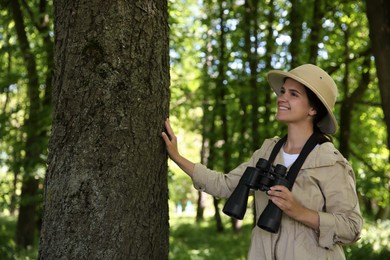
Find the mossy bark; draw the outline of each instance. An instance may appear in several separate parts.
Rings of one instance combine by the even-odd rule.
[[[168,259],[168,200],[166,151],[160,136],[169,108],[169,53],[167,0],[117,1],[68,1],[60,0],[54,2],[55,30],[55,69],[53,89],[54,110],[52,135],[50,140],[48,167],[45,189],[44,214],[39,255],[39,259]]]

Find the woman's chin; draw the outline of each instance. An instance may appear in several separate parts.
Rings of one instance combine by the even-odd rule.
[[[287,118],[286,120],[284,117],[277,114],[275,117],[276,120],[280,122],[287,122]]]

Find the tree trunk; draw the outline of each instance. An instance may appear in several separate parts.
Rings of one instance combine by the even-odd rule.
[[[209,149],[210,149],[209,145],[209,141],[211,141],[205,136],[207,136],[206,125],[207,127],[206,118],[206,114],[204,114],[202,118],[202,142],[200,154],[201,162],[203,165],[207,165],[208,163]],[[204,221],[204,213],[206,205],[205,204],[206,197],[206,193],[202,191],[199,190],[198,193],[197,205],[196,218],[196,222],[200,222]],[[202,104],[203,102],[203,110],[206,111],[207,109],[207,100],[208,99],[204,98]]]
[[[387,128],[387,145],[390,150],[390,74],[388,73],[390,66],[390,2],[385,0],[374,0],[370,1],[366,0],[366,4],[367,14],[369,25],[371,45],[372,45],[372,50],[375,57],[375,62],[381,99],[382,108],[384,113],[384,117]],[[390,206],[385,207],[380,209],[376,217],[378,219],[385,219],[389,217]],[[390,164],[390,155],[388,160]]]
[[[275,106],[272,98],[273,92],[266,80],[266,73],[262,72],[262,75],[259,76],[265,79],[260,86],[263,98],[263,103],[264,111],[262,114],[262,125],[260,133],[260,143],[256,144],[258,148],[261,144],[261,140],[275,135],[271,127],[268,127],[272,121],[271,117],[273,117],[274,113],[272,108]],[[273,24],[275,21],[275,7],[274,0],[270,0],[269,5],[269,15],[267,15],[266,40],[266,51],[264,59],[265,67],[263,71],[267,71],[273,69],[272,64],[273,55],[276,51],[275,40],[273,33]]]
[[[249,97],[249,102],[251,106],[250,114],[251,122],[251,133],[252,137],[251,148],[253,152],[258,148],[260,143],[259,128],[259,107],[260,105],[258,91],[258,72],[257,68],[259,67],[258,42],[258,23],[257,19],[258,1],[254,1],[246,0],[244,4],[245,11],[243,18],[244,41],[245,40],[244,51],[246,59],[245,61],[248,65],[249,69],[249,79],[247,84],[249,83],[248,95]],[[242,120],[244,120],[244,116],[242,116]]]
[[[204,218],[205,203],[206,195],[204,192],[200,191],[198,191],[197,207],[196,214],[196,223],[203,222]]]
[[[314,64],[318,63],[317,62],[318,52],[319,46],[318,48],[318,43],[321,41],[320,38],[321,33],[322,29],[322,19],[324,16],[324,1],[322,0],[315,0],[313,6],[312,24],[311,28],[311,32],[309,38],[309,63]]]
[[[384,114],[385,122],[387,126],[387,145],[390,149],[390,75],[389,71],[390,69],[390,1],[384,0],[372,0],[370,1],[366,0],[367,15],[369,23],[370,37],[373,53],[375,57],[375,61],[379,87],[382,101],[382,106]],[[389,157],[389,163],[390,161],[390,155]]]
[[[302,15],[301,13],[302,5],[301,1],[297,0],[292,0],[291,3],[290,17],[291,29],[291,42],[289,48],[291,55],[291,68],[294,68],[300,65],[301,65],[300,56],[302,56],[300,48],[301,44],[302,32]]]
[[[202,155],[202,162],[208,167],[212,169],[215,165],[216,157],[216,149],[217,135],[215,134],[217,130],[216,121],[218,114],[219,104],[216,84],[214,84],[213,80],[208,77],[203,80],[202,88],[203,96],[203,104],[204,112],[202,120],[202,134],[203,138]],[[211,38],[206,40],[206,53],[207,57],[203,68],[205,76],[212,65],[212,61],[214,60],[213,51],[213,46],[211,43]],[[217,230],[224,230],[223,224],[219,212],[218,201],[215,201],[216,198],[213,198],[213,203],[215,210],[216,214],[214,216],[216,222],[216,226]],[[205,37],[212,37],[208,32]],[[206,109],[212,105],[213,109]],[[213,5],[210,6],[214,7]]]
[[[348,66],[350,65],[346,61],[346,72],[343,81],[343,85],[346,89],[343,100],[341,101],[340,118],[340,139],[339,150],[347,160],[350,156],[350,138],[352,123],[352,115],[354,112],[354,108],[363,97],[367,90],[370,82],[370,73],[369,75],[370,67],[370,57],[367,56],[363,61],[362,66],[361,78],[358,86],[353,92],[349,93],[348,89],[350,76]],[[349,55],[346,53],[346,57]]]
[[[35,178],[34,174],[37,166],[41,163],[40,155],[44,149],[41,144],[44,138],[40,136],[41,132],[40,123],[40,111],[39,84],[38,75],[35,58],[31,51],[30,46],[25,29],[25,25],[19,1],[11,1],[10,5],[12,13],[19,44],[26,69],[28,82],[27,93],[29,102],[27,110],[27,116],[24,123],[24,129],[26,134],[25,151],[25,157],[23,158],[24,174],[22,178],[22,190],[20,199],[19,212],[16,229],[16,245],[23,248],[34,244],[34,240],[36,233],[36,211],[39,198],[38,193],[38,185],[39,181]]]
[[[39,259],[168,259],[168,208],[167,165],[165,147],[160,136],[169,106],[169,54],[167,0],[123,1],[54,1],[55,35],[55,69],[53,89],[53,127],[49,145],[48,171],[46,175],[43,222],[40,240]]]

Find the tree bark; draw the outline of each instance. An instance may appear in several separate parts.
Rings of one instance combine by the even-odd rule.
[[[349,93],[348,88],[349,84],[348,80],[350,76],[348,66],[350,65],[346,61],[346,70],[343,81],[343,86],[347,88],[345,92],[343,100],[341,101],[340,118],[340,140],[339,149],[345,158],[349,159],[350,155],[350,139],[352,123],[352,116],[355,107],[359,101],[363,98],[365,93],[368,88],[370,81],[370,77],[369,73],[370,69],[370,58],[366,57],[362,62],[362,66],[361,78],[358,86],[353,92]],[[349,53],[346,53],[346,58]]]
[[[313,10],[312,23],[311,30],[309,38],[309,57],[308,61],[312,64],[317,64],[318,50],[319,49],[318,44],[320,41],[320,36],[322,33],[322,19],[324,16],[324,1],[322,0],[315,0],[313,6]]]
[[[300,49],[302,34],[302,22],[301,7],[302,3],[298,0],[292,0],[291,3],[290,17],[291,29],[291,42],[289,46],[289,48],[291,55],[291,68],[294,68],[300,65],[301,62],[299,58],[302,55]]]
[[[160,136],[169,107],[169,53],[167,0],[121,1],[92,0],[87,2],[78,0],[70,1],[59,0],[54,2],[55,54],[54,60],[55,68],[53,90],[53,127],[49,145],[48,170],[46,176],[43,223],[40,240],[39,259],[168,259],[168,214],[167,159],[164,145]]]
[[[370,1],[366,0],[367,15],[369,23],[370,37],[373,53],[375,57],[375,62],[381,99],[382,108],[384,113],[384,118],[387,128],[387,146],[390,150],[390,74],[388,73],[390,68],[390,2],[385,0],[372,0]],[[390,206],[386,206],[385,208],[381,208],[375,218],[384,219],[389,216]],[[390,155],[387,160],[390,164]]]
[[[263,103],[264,111],[262,114],[262,125],[259,139],[260,143],[256,144],[256,150],[261,144],[261,140],[269,137],[275,135],[271,127],[267,127],[271,124],[274,113],[273,109],[274,105],[272,97],[273,92],[266,80],[266,73],[262,72],[260,77],[264,79],[260,84],[260,86],[263,98]],[[267,72],[273,69],[272,62],[273,57],[276,52],[275,38],[273,34],[273,25],[275,22],[275,7],[274,0],[270,0],[269,4],[269,15],[267,15],[267,20],[266,22],[267,26],[265,30],[266,32],[266,51],[264,59],[265,67],[262,71],[266,71]],[[257,221],[254,222],[257,223]]]
[[[258,44],[258,23],[257,19],[258,1],[246,0],[244,4],[245,12],[243,17],[244,27],[243,25],[245,45],[244,46],[244,52],[246,55],[246,59],[245,61],[248,65],[250,71],[248,83],[249,85],[248,93],[249,91],[249,102],[251,106],[250,114],[251,124],[251,133],[252,137],[251,148],[253,151],[257,149],[260,143],[259,126],[259,111],[260,101],[258,93],[258,69],[259,65]],[[240,120],[244,120],[244,116],[242,116]]]
[[[369,23],[370,37],[373,53],[375,57],[375,61],[379,87],[382,101],[382,106],[384,113],[385,122],[387,126],[387,145],[390,149],[390,72],[389,74],[390,66],[390,2],[386,0],[366,0],[367,15]],[[388,160],[390,163],[390,155]]]

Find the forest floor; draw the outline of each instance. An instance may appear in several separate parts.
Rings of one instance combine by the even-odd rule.
[[[170,219],[170,237],[169,260],[242,260],[246,259],[250,241],[250,237],[252,226],[249,222],[251,218],[245,218],[242,227],[241,232],[238,233],[233,231],[229,218],[223,215],[222,217],[225,229],[223,232],[217,232],[215,221],[213,217],[206,217],[204,221],[197,223],[194,215],[178,214],[171,214]],[[344,247],[347,260],[354,260],[366,259],[375,260],[390,259],[390,220],[373,223],[366,222],[361,234],[361,238],[356,244]],[[15,235],[16,217],[4,216],[0,214],[0,260],[24,260],[37,259],[38,249],[38,245],[31,247],[26,250],[17,250],[14,237]],[[38,244],[38,236],[36,240]]]

